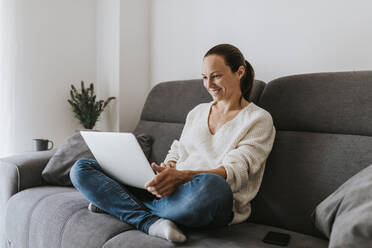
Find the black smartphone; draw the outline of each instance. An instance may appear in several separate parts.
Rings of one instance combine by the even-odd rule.
[[[266,243],[271,244],[283,246],[287,246],[290,240],[290,236],[289,234],[281,233],[277,232],[269,231],[265,236],[262,241]]]

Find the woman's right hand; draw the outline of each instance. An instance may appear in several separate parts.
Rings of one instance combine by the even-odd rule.
[[[148,191],[159,198],[172,194],[179,186],[187,182],[187,172],[178,170],[174,168],[167,168],[163,166],[169,166],[165,164],[162,166],[155,164],[157,163],[152,163],[151,166],[156,173],[156,175],[151,181],[147,182],[145,186]]]
[[[176,168],[176,162],[172,161],[168,161],[165,165],[165,163],[161,163],[160,166],[166,168]]]
[[[169,161],[167,164],[163,163],[162,163],[159,165],[158,166],[155,162],[151,163],[151,166],[155,173],[158,174],[162,172],[167,169],[172,168],[176,168],[176,163],[172,161]]]

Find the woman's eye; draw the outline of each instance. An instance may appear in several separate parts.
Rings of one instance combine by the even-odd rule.
[[[219,75],[214,75],[211,77],[215,78],[219,78],[221,76]]]

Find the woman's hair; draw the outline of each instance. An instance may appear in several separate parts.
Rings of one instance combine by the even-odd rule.
[[[253,84],[254,78],[254,72],[253,68],[250,63],[246,60],[240,50],[234,46],[229,44],[220,44],[213,47],[206,53],[204,57],[206,57],[209,55],[219,55],[223,57],[226,65],[230,67],[231,70],[234,74],[242,64],[245,68],[245,73],[241,79],[240,84],[242,95],[247,101]]]

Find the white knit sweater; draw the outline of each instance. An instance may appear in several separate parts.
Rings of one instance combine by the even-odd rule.
[[[227,175],[226,181],[230,186],[233,193],[234,202],[233,207],[234,217],[230,224],[236,224],[244,221],[250,216],[251,210],[250,202],[256,195],[260,187],[264,171],[266,160],[272,148],[276,132],[271,115],[265,110],[259,107],[252,102],[245,107],[232,119],[219,128],[214,135],[211,135],[208,124],[208,120],[210,109],[214,101],[207,103],[203,103],[198,105],[188,113],[184,127],[179,140],[174,140],[168,153],[164,161],[166,163],[171,160],[176,161],[176,168],[180,170],[208,170],[217,168],[222,165],[225,168]]]

